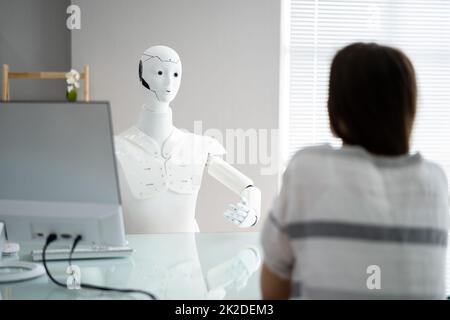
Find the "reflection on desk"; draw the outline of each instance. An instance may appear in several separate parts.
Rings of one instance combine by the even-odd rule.
[[[72,262],[81,268],[81,283],[88,283],[111,287],[140,289],[152,292],[160,299],[260,299],[259,280],[259,273],[261,261],[260,254],[259,233],[244,233],[192,233],[137,235],[127,235],[128,244],[137,251],[130,258],[100,260],[79,260]],[[147,297],[137,294],[123,294],[90,290],[72,290],[56,287],[46,275],[34,280],[0,285],[0,298],[7,299],[142,299]],[[57,279],[65,283],[68,276],[66,272],[67,262],[59,261],[48,263],[52,273]],[[21,259],[30,260],[29,252],[38,247],[22,244]]]

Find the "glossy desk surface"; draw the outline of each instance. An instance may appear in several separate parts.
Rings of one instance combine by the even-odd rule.
[[[248,246],[261,253],[258,233],[187,233],[171,234],[131,235],[127,236],[130,246],[136,251],[128,258],[85,260],[75,260],[72,264],[79,265],[81,272],[81,282],[114,287],[140,289],[152,292],[160,299],[260,299],[259,279],[261,266],[257,266],[250,272],[242,264],[239,258]],[[5,284],[0,285],[1,299],[147,299],[147,297],[139,294],[128,294],[104,292],[93,290],[70,290],[57,286],[45,275],[32,280]],[[66,270],[68,263],[63,261],[50,261],[49,267],[54,277],[66,284],[67,277]],[[21,259],[30,261],[29,252],[38,247],[22,245],[21,252]]]

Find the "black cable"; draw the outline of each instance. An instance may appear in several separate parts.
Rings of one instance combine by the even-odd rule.
[[[90,284],[82,284],[81,282],[80,286],[81,288],[98,290],[107,291],[112,291],[124,293],[139,293],[145,295],[146,295],[151,298],[149,299],[156,300],[156,296],[151,293],[143,290],[131,289],[123,289],[119,288],[107,287]],[[74,241],[71,251],[73,253],[78,243],[81,239],[81,236],[77,236],[77,237]]]
[[[47,274],[51,281],[55,283],[57,285],[63,287],[67,289],[67,288],[66,284],[60,282],[53,277],[50,272],[47,266],[46,257],[46,251],[49,245],[53,242],[57,240],[57,236],[55,234],[51,234],[47,237],[46,242],[43,248],[42,255],[42,259],[45,270]]]
[[[81,242],[82,236],[80,235],[78,235],[75,239],[71,248],[71,250],[69,256],[68,262],[70,267],[72,266],[72,256],[75,249],[79,242],[80,240]]]
[[[124,293],[139,293],[148,296],[150,299],[155,300],[157,299],[156,296],[149,292],[143,290],[131,289],[125,289],[109,287],[100,286],[91,284],[80,284],[80,288],[87,289],[99,290],[104,291],[108,291]],[[47,266],[46,259],[46,252],[47,248],[52,242],[56,241],[57,237],[55,234],[50,234],[47,238],[46,242],[43,249],[42,256],[42,260],[47,274],[51,280],[53,282],[57,285],[63,287],[67,289],[66,285],[56,280],[51,274]],[[72,256],[78,243],[81,239],[81,236],[77,236],[74,241],[70,252],[69,259],[69,265],[71,265]]]

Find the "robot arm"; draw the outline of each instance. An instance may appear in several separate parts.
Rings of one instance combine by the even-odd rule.
[[[234,205],[230,205],[230,208],[224,214],[225,218],[242,228],[245,228],[253,226],[257,223],[260,217],[261,203],[261,193],[259,189],[253,185],[253,181],[225,161],[220,157],[210,155],[208,159],[208,173],[217,180],[223,184],[241,197],[241,201]]]

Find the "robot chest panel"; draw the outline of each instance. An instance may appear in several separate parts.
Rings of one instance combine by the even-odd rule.
[[[191,162],[186,159],[181,160],[179,159],[165,159],[159,156],[152,157],[146,156],[140,158],[129,155],[121,158],[121,165],[130,189],[135,197],[139,199],[144,199],[169,190],[183,194],[191,194],[199,191],[205,163]]]

